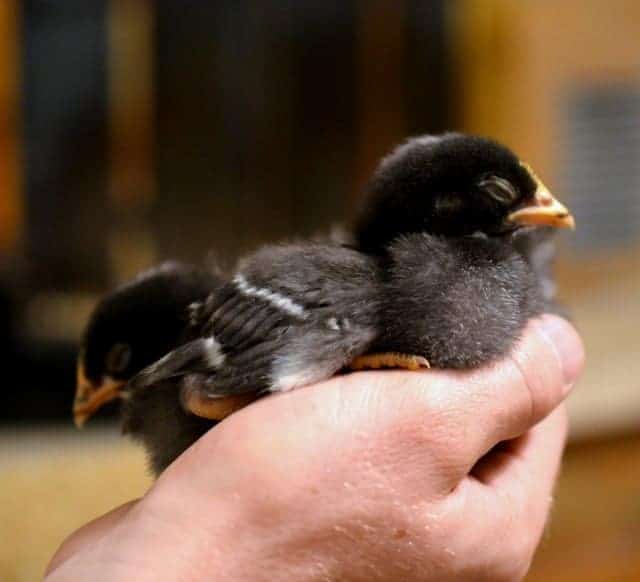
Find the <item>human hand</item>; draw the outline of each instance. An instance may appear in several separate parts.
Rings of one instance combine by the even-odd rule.
[[[170,466],[142,499],[122,507],[82,528],[62,545],[49,567],[48,582],[87,580],[219,581],[306,580],[372,581],[518,580],[526,573],[546,520],[568,425],[562,403],[584,365],[580,339],[564,320],[546,315],[531,323],[513,355],[502,362],[478,371],[368,372],[336,377],[322,384],[265,398],[235,414],[198,441]]]

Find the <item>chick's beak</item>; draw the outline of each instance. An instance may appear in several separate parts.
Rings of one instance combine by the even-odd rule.
[[[532,204],[515,211],[508,215],[507,221],[521,225],[541,225],[554,227],[575,229],[575,221],[568,208],[558,201],[529,167],[523,164],[529,172],[536,183],[537,187]]]
[[[78,428],[82,428],[86,421],[100,408],[105,404],[117,398],[122,396],[121,390],[125,383],[124,381],[116,380],[108,376],[102,379],[100,383],[96,384],[86,378],[82,361],[79,361],[77,367],[77,381],[76,392],[73,407],[74,422]]]

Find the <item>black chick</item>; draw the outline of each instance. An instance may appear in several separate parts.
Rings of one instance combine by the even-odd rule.
[[[372,347],[372,352],[423,355],[433,366],[449,368],[474,367],[503,356],[518,337],[529,318],[545,310],[553,293],[544,291],[549,261],[541,252],[535,226],[574,227],[573,219],[566,208],[553,198],[534,173],[507,148],[489,139],[459,134],[413,138],[383,160],[370,185],[370,196],[355,228],[356,244],[363,251],[378,256],[386,277],[385,303],[381,312],[382,333]],[[358,360],[355,367],[378,366],[380,358],[378,353]],[[393,360],[388,356],[382,360],[387,365]]]
[[[184,411],[180,405],[180,391],[175,382],[167,381],[148,391],[133,391],[126,383],[138,372],[168,352],[190,339],[188,322],[190,305],[205,298],[222,285],[222,279],[214,273],[175,262],[169,262],[144,272],[135,279],[107,296],[98,304],[86,328],[78,360],[76,397],[74,403],[74,418],[79,427],[104,404],[119,398],[123,400],[122,417],[123,431],[142,442],[147,451],[152,469],[157,474],[215,423],[198,417]]]
[[[384,160],[372,182],[370,200],[356,227],[356,248],[317,244],[265,247],[241,263],[234,279],[194,311],[194,328],[201,330],[197,339],[176,350],[142,372],[133,383],[140,388],[181,376],[184,408],[198,415],[219,418],[218,403],[228,395],[251,394],[290,389],[326,378],[346,364],[356,368],[386,366],[414,368],[431,364],[456,368],[477,366],[506,353],[530,317],[544,309],[544,303],[534,266],[535,239],[516,242],[530,236],[532,225],[572,226],[572,216],[551,196],[531,170],[506,148],[488,139],[457,134],[413,139]]]
[[[198,338],[172,352],[142,372],[133,382],[136,389],[151,387],[168,379],[181,377],[183,406],[194,414],[215,419],[220,418],[219,402],[229,396],[247,394],[249,400],[262,393],[289,390],[328,378],[369,348],[378,333],[378,319],[381,301],[379,272],[376,259],[336,244],[305,243],[263,247],[240,262],[233,279],[193,310],[192,327],[200,329]]]

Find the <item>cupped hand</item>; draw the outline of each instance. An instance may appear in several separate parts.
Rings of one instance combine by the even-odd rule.
[[[85,526],[66,541],[50,563],[47,580],[226,581],[296,580],[379,581],[517,580],[525,575],[546,522],[567,431],[566,413],[562,404],[583,367],[583,349],[577,334],[565,321],[550,315],[531,322],[514,352],[503,361],[476,371],[366,372],[336,377],[321,384],[265,398],[233,415],[198,441],[170,466],[142,499],[132,502]]]

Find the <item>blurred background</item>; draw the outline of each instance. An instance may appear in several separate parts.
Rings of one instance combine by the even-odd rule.
[[[75,379],[75,348],[89,312],[102,293],[160,259],[173,258],[202,262],[211,249],[223,265],[262,242],[323,231],[352,214],[368,176],[382,155],[408,135],[456,129],[495,136],[515,149],[574,212],[579,229],[561,239],[558,271],[561,293],[588,345],[588,370],[571,400],[572,431],[552,519],[528,580],[640,581],[640,180],[640,4],[633,0],[340,0],[221,0],[217,2],[128,0],[1,0],[0,5],[0,341],[3,375],[0,423],[0,579],[12,582],[38,580],[48,559],[64,537],[84,522],[143,492],[150,483],[142,453],[119,436],[113,413],[77,434],[69,417]]]

